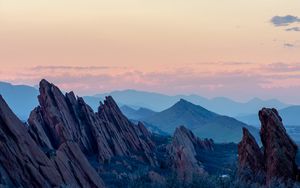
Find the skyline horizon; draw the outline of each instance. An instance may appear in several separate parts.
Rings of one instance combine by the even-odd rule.
[[[78,90],[80,95],[102,91],[120,90],[130,88],[169,94],[188,93],[199,93],[203,96],[225,96],[237,100],[244,101],[255,96],[261,98],[274,98],[291,103],[300,103],[300,98],[298,94],[300,90],[300,0],[277,0],[273,1],[261,0],[244,1],[236,0],[225,1],[211,0],[188,1],[184,0],[165,1],[115,0],[108,1],[98,0],[76,0],[46,1],[29,0],[23,3],[16,0],[2,0],[0,8],[0,61],[1,66],[0,75],[0,80],[16,83],[34,85],[42,78],[46,78],[57,84],[65,90]]]
[[[195,96],[204,98],[208,100],[218,99],[222,99],[222,98],[233,101],[233,102],[242,103],[248,103],[256,100],[269,101],[275,100],[284,104],[292,106],[296,106],[300,105],[300,101],[299,103],[293,103],[289,102],[273,97],[274,98],[268,97],[264,98],[259,96],[250,96],[249,98],[245,98],[240,100],[230,96],[218,95],[213,96],[209,96],[201,95],[201,93],[175,93],[175,94],[160,92],[161,91],[146,90],[136,89],[134,88],[116,89],[104,91],[105,90],[101,91],[100,90],[94,93],[87,93],[83,94],[78,90],[66,90],[62,87],[61,87],[57,84],[47,79],[41,77],[40,81],[44,79],[56,85],[60,88],[61,88],[63,92],[74,92],[76,96],[83,97],[90,97],[88,96],[94,97],[98,97],[97,95],[109,94],[119,92],[134,92],[151,94],[155,94],[162,95],[170,97],[191,96]],[[9,84],[13,86],[20,86],[31,87],[37,90],[38,92],[39,86],[39,82],[36,84],[31,85],[29,84],[25,84],[13,83],[8,81],[4,81],[0,80],[0,83],[4,83]]]

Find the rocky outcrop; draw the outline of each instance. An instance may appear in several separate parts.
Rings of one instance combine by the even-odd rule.
[[[151,135],[141,123],[137,126],[130,122],[122,113],[112,97],[107,97],[104,102],[100,105],[98,113],[94,113],[92,109],[87,105],[81,97],[75,97],[73,91],[65,95],[54,85],[43,79],[40,83],[40,91],[39,100],[40,106],[33,110],[29,119],[29,132],[37,143],[43,148],[47,150],[52,149],[57,149],[63,144],[69,141],[73,141],[77,143],[82,151],[86,155],[97,155],[99,161],[108,161],[115,156],[133,156],[154,166],[158,165],[151,151],[154,145],[151,139]]]
[[[190,182],[194,175],[201,175],[206,173],[201,162],[197,158],[198,152],[201,150],[213,150],[213,144],[211,140],[205,140],[203,141],[198,138],[189,130],[183,126],[176,129],[174,135],[172,143],[167,147],[169,154],[170,158],[169,162],[170,166],[177,174],[178,178],[186,182]]]
[[[28,132],[26,127],[15,115],[10,109],[1,96],[0,97],[0,181],[1,187],[65,187],[105,187],[101,179],[90,165],[76,143],[68,141],[61,145],[55,150],[45,152],[41,148],[32,138]],[[49,140],[44,139],[39,141],[45,146],[50,145]],[[36,129],[35,132],[39,132],[44,129]]]
[[[282,120],[278,113],[276,109],[270,109],[264,108],[259,111],[259,118],[261,122],[261,129],[260,134],[262,143],[264,147],[264,156],[266,172],[266,180],[268,184],[272,179],[295,180],[297,173],[297,166],[295,162],[297,151],[297,147],[295,143],[291,139],[288,135],[283,125]]]
[[[272,183],[273,180],[287,182],[290,180],[296,180],[297,173],[297,166],[295,160],[296,159],[297,147],[295,143],[291,139],[288,135],[283,125],[282,120],[278,113],[276,109],[263,108],[263,109],[259,111],[259,118],[261,122],[261,128],[260,132],[261,140],[263,147],[262,153],[253,137],[247,129],[243,129],[243,138],[239,145],[238,151],[239,155],[239,172],[244,172],[246,168],[250,169],[252,174],[251,175],[253,178],[253,174],[263,174],[265,177],[265,183],[268,184]],[[248,181],[252,179],[248,177]]]
[[[47,144],[46,146],[52,148],[57,149],[61,144],[67,142],[65,141],[73,140],[77,142],[84,153],[93,153],[95,149],[94,144],[91,139],[91,131],[90,126],[85,126],[84,121],[81,121],[81,114],[79,115],[79,111],[85,105],[81,103],[80,99],[76,100],[74,93],[67,93],[65,97],[62,93],[55,85],[51,84],[45,80],[40,81],[40,95],[38,96],[40,107],[37,107],[31,114],[29,120],[30,127],[41,132],[44,132],[40,129],[43,129],[46,136],[48,137],[51,144]],[[43,137],[38,139],[43,141],[41,143],[47,143],[44,134],[35,134]],[[87,114],[83,114],[83,116]]]
[[[133,151],[138,151],[143,149],[139,138],[137,133],[132,124],[122,113],[115,102],[111,96],[107,96],[104,102],[104,103],[105,104],[101,103],[97,115],[102,119],[106,121],[111,123],[112,126],[114,126],[114,136],[117,137],[120,142],[118,144],[118,150],[116,150],[116,153],[121,154],[129,154],[131,149]]]
[[[254,175],[261,175],[264,179],[264,162],[263,155],[258,145],[255,140],[255,139],[251,134],[246,128],[243,128],[243,136],[242,140],[238,145],[238,157],[239,163],[238,172],[239,176],[242,180],[249,181],[255,181],[256,176]]]
[[[141,160],[148,162],[153,166],[158,165],[152,151],[154,144],[151,140],[150,136],[151,136],[147,129],[146,129],[142,123],[139,123],[137,127],[125,117],[111,96],[105,97],[104,103],[100,104],[97,115],[99,117],[104,121],[110,123],[110,125],[107,129],[109,136],[107,138],[113,149],[114,154],[119,155],[131,156],[139,154],[138,158],[142,156]]]

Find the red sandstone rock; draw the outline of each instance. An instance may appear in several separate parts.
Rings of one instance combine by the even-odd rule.
[[[263,154],[260,150],[252,135],[251,135],[247,129],[243,129],[243,138],[239,145],[238,151],[239,155],[239,171],[241,172],[247,168],[251,170],[253,174],[264,174],[266,179],[266,184],[269,185],[273,180],[277,180],[287,182],[290,180],[296,180],[297,174],[297,166],[295,161],[297,152],[297,146],[291,139],[288,135],[283,125],[282,120],[278,113],[276,109],[263,108],[263,109],[259,111],[259,118],[261,122],[261,128],[260,133],[263,146]],[[248,180],[251,180],[251,177],[248,177]]]
[[[238,171],[239,175],[243,180],[248,181],[253,181],[255,176],[254,174],[260,173],[258,174],[263,175],[264,175],[264,162],[263,155],[258,145],[255,140],[255,139],[251,134],[246,128],[243,128],[243,137],[241,142],[239,143],[238,148],[238,156],[239,164]]]
[[[268,184],[273,178],[276,178],[286,180],[290,179],[295,180],[297,173],[297,167],[295,161],[296,156],[297,152],[297,147],[295,143],[291,139],[288,135],[283,125],[282,120],[278,113],[276,109],[263,108],[263,109],[259,111],[259,118],[261,122],[261,129],[260,134],[262,143],[264,147],[264,153],[266,173],[266,180]]]
[[[51,84],[45,80],[40,81],[40,93],[39,97],[40,107],[33,110],[28,121],[29,123],[29,131],[33,138],[42,148],[57,149],[63,144],[69,141],[74,141],[79,145],[82,152],[88,155],[97,154],[99,161],[108,161],[114,156],[136,156],[143,161],[148,162],[153,166],[158,165],[152,151],[154,144],[151,140],[151,135],[141,123],[137,126],[130,122],[122,113],[112,97],[107,97],[103,104],[100,105],[98,113],[94,113],[92,109],[86,104],[82,98],[78,97],[76,98],[73,92],[68,93],[64,96],[61,92],[55,85]]]
[[[71,143],[58,150],[56,154],[54,153],[48,156],[44,153],[32,138],[28,132],[25,126],[13,113],[9,108],[1,96],[0,97],[0,163],[1,185],[9,187],[59,187],[63,186],[78,187],[104,187],[103,183],[101,179],[87,161],[76,143]]]
[[[109,133],[109,137],[106,138],[110,140],[114,149],[116,155],[122,155],[133,156],[139,154],[137,153],[143,154],[144,161],[149,162],[153,166],[158,165],[153,152],[152,151],[154,144],[151,140],[149,132],[145,128],[141,123],[137,127],[124,116],[119,108],[111,96],[108,96],[100,106],[98,110],[97,116],[103,120],[110,123],[110,126],[105,127]]]
[[[199,150],[207,149],[212,150],[213,148],[213,143],[201,140],[197,137],[189,130],[183,126],[181,126],[175,130],[175,131],[172,143],[167,147],[170,157],[170,164],[172,169],[175,170],[179,178],[180,179],[186,182],[190,182],[194,175],[202,175],[206,173],[201,162],[196,159]]]

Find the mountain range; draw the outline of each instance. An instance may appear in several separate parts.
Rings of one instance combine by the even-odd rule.
[[[185,125],[190,129],[198,136],[202,138],[211,138],[215,140],[215,142],[233,142],[237,143],[241,138],[241,133],[242,127],[248,127],[251,132],[258,138],[258,132],[256,129],[236,120],[236,119],[227,116],[223,116],[208,110],[201,106],[193,104],[184,99],[180,99],[170,107],[160,112],[156,112],[143,107],[136,109],[133,108],[142,105],[146,105],[145,103],[151,100],[155,101],[152,105],[159,100],[162,104],[162,101],[169,101],[170,105],[172,100],[177,98],[169,96],[153,93],[140,92],[131,90],[127,90],[127,91],[111,93],[121,101],[119,103],[131,103],[131,106],[123,105],[120,110],[130,119],[143,121],[148,128],[158,133],[166,133],[172,135],[178,125]],[[27,120],[30,109],[37,105],[36,99],[35,99],[38,93],[35,88],[27,86],[14,86],[10,84],[4,83],[0,91],[3,96],[16,112],[23,121]],[[102,98],[105,98],[105,95],[99,95],[95,96],[88,96],[83,98],[87,103],[96,106]],[[14,96],[22,94],[22,98]],[[223,102],[231,100],[223,98]],[[148,100],[145,100],[144,97],[148,97]],[[27,108],[20,108],[21,105]],[[198,96],[198,99],[204,99]],[[144,103],[140,102],[137,102],[144,100]],[[196,99],[194,95],[193,99]],[[258,100],[256,102],[258,105]]]
[[[298,105],[293,105],[279,110],[279,113],[283,119],[283,123],[287,126],[300,126],[300,121],[299,117],[300,111],[300,106]],[[257,114],[252,114],[248,115],[235,117],[239,120],[251,125],[258,127],[260,126],[260,122]]]
[[[198,105],[192,103],[183,99],[179,99],[181,100],[175,104],[171,107],[161,112],[156,113],[140,120],[147,123],[154,125],[158,127],[163,131],[172,134],[178,125],[183,125],[194,132],[198,136],[201,138],[210,138],[219,143],[230,142],[234,142],[236,143],[240,141],[242,137],[242,128],[247,127],[253,135],[257,138],[259,138],[258,130],[255,128],[247,125],[231,117],[220,115],[210,111]]]
[[[258,98],[254,98],[246,102],[237,102],[228,98],[224,97],[218,97],[209,99],[198,95],[179,95],[171,96],[157,93],[141,91],[131,90],[125,90],[121,91],[114,91],[109,93],[99,94],[92,96],[101,99],[105,96],[109,95],[115,98],[119,105],[127,105],[133,108],[143,107],[157,112],[162,111],[168,108],[173,105],[181,99],[184,99],[193,103],[201,106],[211,111],[221,114],[233,117],[251,114],[256,112],[263,107],[272,107],[280,109],[284,108],[289,106],[289,105],[275,99],[263,100]]]
[[[173,136],[164,136],[153,134],[147,130],[141,122],[134,124],[125,117],[112,97],[108,96],[99,105],[97,112],[94,112],[90,106],[86,104],[83,98],[75,96],[73,92],[63,94],[59,88],[43,79],[39,85],[38,106],[32,109],[27,123],[21,123],[0,94],[0,172],[1,178],[0,187],[89,187],[93,188],[112,187],[154,187],[153,185],[161,187],[172,187],[179,182],[184,186],[190,185],[195,177],[209,174],[229,173],[234,166],[230,166],[236,159],[236,144],[218,144],[209,139],[201,139],[195,136],[192,131],[183,126],[178,126],[174,132]],[[172,173],[176,175],[174,179]]]
[[[29,117],[30,112],[34,107],[38,105],[38,101],[36,99],[38,95],[38,90],[35,88],[30,86],[22,85],[13,85],[9,83],[4,82],[0,82],[0,93],[13,110],[17,115],[18,117],[24,121]]]
[[[104,100],[105,96],[112,96],[117,102],[120,107],[125,105],[135,109],[143,108],[158,112],[165,110],[173,105],[181,99],[184,99],[209,110],[216,113],[233,117],[239,117],[254,114],[263,107],[273,107],[278,109],[282,109],[291,105],[289,105],[275,99],[267,100],[256,98],[244,103],[242,102],[237,102],[224,97],[220,97],[209,99],[196,95],[178,95],[172,96],[151,92],[131,90],[125,90],[121,91],[115,91],[108,93],[99,94],[91,96],[83,96],[84,100],[96,111],[100,101]],[[26,120],[31,108],[37,105],[36,97],[39,91],[34,87],[22,85],[14,85],[0,81],[0,93],[11,107],[22,120]],[[16,106],[22,106],[25,108],[19,108]]]
[[[155,112],[149,109],[141,107],[142,108],[135,109],[130,107],[126,105],[123,106],[120,107],[120,108],[123,114],[124,113],[129,119],[136,120],[141,120],[147,117],[152,116],[158,112]]]
[[[260,131],[261,144],[258,143],[251,126],[246,125],[230,117],[217,114],[183,99],[164,111],[150,114],[145,120],[159,125],[163,129],[173,133],[169,135],[161,135],[149,132],[142,122],[138,121],[134,123],[125,116],[111,96],[107,96],[99,105],[96,112],[87,104],[82,97],[78,97],[72,92],[62,93],[58,87],[44,79],[39,83],[38,105],[32,109],[27,122],[20,121],[0,93],[0,187],[30,187],[37,188],[42,187],[49,188],[53,187],[108,188],[126,187],[130,188],[137,187],[181,187],[256,187],[260,188],[271,187],[297,187],[300,175],[298,164],[297,146],[289,136],[276,109],[266,108],[261,109],[258,114],[262,125]],[[238,132],[243,135],[238,145],[234,143],[219,143],[211,139],[200,139],[191,129],[195,130],[199,135],[202,127],[201,137],[206,136],[216,131],[216,140],[221,142],[224,138],[237,139],[233,136]],[[178,125],[174,124],[186,124],[186,126]]]

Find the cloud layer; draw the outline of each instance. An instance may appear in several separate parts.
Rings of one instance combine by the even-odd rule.
[[[287,28],[286,31],[293,31],[300,32],[300,27],[294,27],[290,28]]]
[[[33,67],[26,69],[14,70],[14,74],[8,71],[4,74],[0,75],[0,80],[16,83],[36,85],[40,79],[45,78],[54,83],[66,91],[73,90],[80,95],[88,95],[115,90],[132,89],[144,90],[158,92],[169,94],[199,94],[207,97],[224,96],[230,97],[239,100],[246,100],[256,96],[264,98],[276,98],[290,102],[300,102],[297,95],[300,90],[300,63],[285,63],[259,64],[240,62],[218,62],[214,63],[199,63],[189,64],[185,66],[175,65],[172,67],[166,67],[153,71],[145,71],[131,68],[115,67],[96,67],[92,68],[88,66],[84,67],[48,66]]]
[[[287,26],[293,23],[298,23],[300,22],[300,18],[299,18],[296,16],[291,15],[287,15],[285,16],[275,16],[271,19],[271,23],[275,26]]]
[[[290,43],[284,43],[284,46],[290,48],[296,47],[295,46],[295,45]]]

